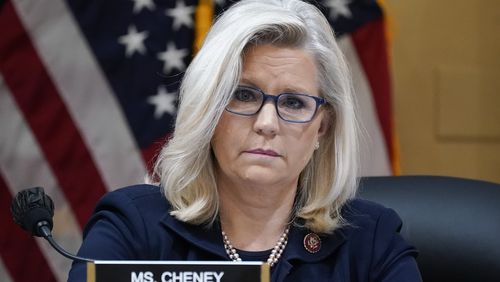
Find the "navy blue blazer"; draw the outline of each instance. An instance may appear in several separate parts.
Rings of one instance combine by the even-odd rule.
[[[321,235],[321,248],[314,254],[307,251],[303,245],[304,236],[311,232],[303,228],[291,227],[289,234],[289,241],[278,263],[271,268],[271,281],[399,281],[422,281],[415,259],[417,251],[400,237],[401,220],[394,211],[374,203],[359,199],[354,199],[344,206],[342,214],[349,224],[329,235]],[[224,248],[219,224],[215,224],[211,227],[192,225],[181,222],[169,215],[169,205],[158,187],[149,185],[138,185],[117,190],[107,194],[101,199],[84,231],[84,240],[77,255],[94,259],[133,260],[229,260]],[[86,264],[74,262],[67,281],[86,281]]]

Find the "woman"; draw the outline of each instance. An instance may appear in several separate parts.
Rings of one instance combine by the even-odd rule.
[[[210,31],[202,48],[187,70],[181,86],[180,103],[175,132],[159,156],[152,179],[159,182],[159,186],[141,185],[118,190],[107,195],[100,201],[86,229],[79,255],[100,259],[181,260],[252,260],[267,261],[271,266],[272,281],[421,281],[414,258],[416,251],[397,234],[402,223],[393,211],[365,201],[352,199],[356,191],[357,151],[356,121],[350,80],[345,62],[327,20],[314,6],[296,0],[278,1],[258,1],[243,1],[233,6],[219,18]],[[76,262],[68,280],[76,280],[84,277],[85,266]]]

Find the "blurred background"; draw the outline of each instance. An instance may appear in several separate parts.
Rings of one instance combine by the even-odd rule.
[[[42,185],[56,204],[54,238],[69,251],[75,253],[82,240],[82,230],[96,202],[103,193],[128,185],[142,182],[158,151],[173,131],[177,104],[177,91],[183,73],[199,46],[214,17],[234,1],[182,0],[50,0],[0,0],[0,208],[0,281],[65,281],[71,262],[54,252],[43,239],[33,239],[12,222],[9,209],[12,197],[21,189]],[[459,1],[410,1],[326,0],[315,2],[331,23],[350,66],[364,130],[361,153],[363,175],[402,175],[417,174],[456,176],[500,183],[500,66],[500,2],[496,0]]]
[[[500,182],[500,2],[495,0],[467,1],[463,0],[453,1],[400,1],[386,0],[386,5],[390,21],[392,74],[394,91],[393,101],[397,134],[399,138],[401,173],[406,174],[431,174],[456,176]]]

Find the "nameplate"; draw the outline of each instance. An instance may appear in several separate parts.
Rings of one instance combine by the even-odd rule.
[[[256,262],[196,261],[101,261],[87,262],[87,282],[193,282],[270,282],[270,269],[268,263]]]

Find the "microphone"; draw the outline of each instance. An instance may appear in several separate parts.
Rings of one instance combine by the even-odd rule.
[[[18,192],[14,198],[11,205],[11,212],[14,222],[20,226],[20,227],[34,236],[45,238],[55,250],[64,256],[70,259],[85,262],[93,262],[93,260],[73,255],[67,252],[54,241],[51,233],[53,226],[54,205],[52,200],[49,196],[45,194],[42,187],[34,187]]]

